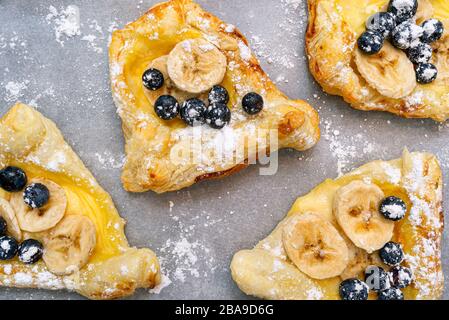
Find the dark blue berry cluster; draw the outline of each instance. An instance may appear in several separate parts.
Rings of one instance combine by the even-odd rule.
[[[17,256],[18,256],[19,260],[26,264],[33,264],[40,260],[43,254],[43,246],[39,241],[32,239],[28,239],[19,244],[19,242],[13,237],[8,234],[8,223],[5,218],[0,215],[0,260],[10,260]],[[15,167],[9,166],[0,170],[0,188],[8,192],[20,192],[25,188],[27,181],[27,177],[25,173],[22,169]],[[40,184],[31,184],[24,190],[24,201],[32,208],[37,208],[46,204],[49,197],[49,193],[47,188]]]
[[[412,271],[408,268],[400,265],[404,260],[405,256],[401,244],[390,241],[381,248],[378,253],[383,264],[390,267],[390,271],[385,271],[382,267],[373,265],[369,266],[365,269],[365,274],[364,281],[355,278],[347,279],[340,284],[340,295],[343,300],[367,300],[370,291],[376,292],[379,300],[403,300],[404,296],[401,290],[411,284],[413,279]],[[407,211],[407,207],[403,199],[391,196],[384,199],[380,204],[379,211],[385,218],[394,221],[399,221],[405,217]]]
[[[339,293],[343,300],[367,300],[370,291],[377,293],[378,300],[403,300],[404,296],[401,289],[410,286],[414,278],[412,272],[409,268],[399,265],[404,261],[404,253],[400,244],[392,242],[388,242],[379,252],[379,256],[384,264],[392,268],[387,272],[382,267],[373,265],[366,267],[365,272],[364,281],[354,278],[344,280],[340,285]]]
[[[392,44],[399,49],[404,50],[411,61],[415,66],[416,79],[419,84],[427,84],[432,82],[437,78],[438,72],[437,67],[430,62],[433,52],[433,50],[430,44],[440,39],[444,32],[444,27],[442,22],[436,19],[428,19],[419,26],[413,21],[418,9],[418,0],[390,0],[387,11],[376,13],[369,18],[366,24],[367,29],[358,39],[358,46],[360,50],[366,54],[371,55],[378,53],[382,48],[385,40],[389,39]]]
[[[225,88],[219,85],[214,85],[210,91],[208,97],[208,105],[203,101],[197,98],[192,98],[185,101],[180,105],[176,98],[170,95],[161,95],[156,101],[154,107],[155,112],[158,117],[166,121],[175,119],[179,115],[182,120],[189,126],[199,126],[207,123],[212,128],[217,129],[221,129],[231,122],[231,112],[228,106],[229,100],[229,93]],[[245,95],[242,100],[242,107],[244,111],[250,115],[255,115],[262,111],[264,104],[263,97],[256,93],[252,92]],[[164,76],[159,70],[151,68],[145,71],[142,77],[143,86],[149,90],[155,91],[163,87],[164,83]]]

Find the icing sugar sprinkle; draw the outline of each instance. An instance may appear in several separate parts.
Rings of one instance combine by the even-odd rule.
[[[70,38],[77,36],[81,34],[80,27],[80,11],[78,6],[74,5],[70,5],[65,8],[59,11],[53,6],[49,6],[49,13],[46,17],[47,24],[53,23],[54,25],[55,35],[57,40],[62,46],[64,45],[63,36]]]

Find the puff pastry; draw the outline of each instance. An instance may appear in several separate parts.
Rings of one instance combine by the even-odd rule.
[[[316,111],[303,100],[291,100],[281,93],[260,67],[259,63],[248,47],[248,41],[234,26],[227,24],[204,10],[194,2],[189,0],[172,0],[155,6],[137,20],[129,24],[124,29],[113,32],[109,53],[112,93],[123,123],[127,156],[122,175],[122,181],[125,189],[134,192],[142,192],[150,190],[160,193],[181,189],[202,180],[227,176],[246,166],[245,160],[254,156],[251,146],[259,143],[259,150],[265,147],[270,151],[286,147],[302,150],[310,148],[316,144],[319,139],[318,116]],[[226,74],[221,85],[229,91],[232,116],[231,124],[221,130],[215,130],[203,126],[199,129],[188,127],[179,120],[164,122],[156,116],[152,105],[144,92],[141,79],[143,72],[157,59],[169,54],[174,47],[183,40],[201,38],[217,48],[225,55],[227,62]],[[264,110],[259,115],[251,117],[241,111],[242,96],[251,91],[255,91],[261,94],[265,101]],[[185,150],[198,130],[201,131],[201,151],[194,156],[195,160],[176,163],[171,159],[170,154],[175,151],[190,154],[191,150]],[[258,140],[256,132],[260,133],[264,131],[275,130],[279,137],[279,142],[276,146],[265,140],[266,132]],[[218,144],[225,150],[225,157],[219,156],[213,151]],[[240,147],[245,148],[243,153],[236,152]]]
[[[340,230],[333,212],[333,201],[337,192],[341,187],[357,180],[375,184],[381,188],[385,194],[400,197],[407,203],[408,209],[406,217],[395,225],[392,240],[402,243],[406,259],[405,263],[414,273],[414,283],[403,291],[405,299],[436,299],[441,296],[444,282],[440,258],[443,223],[442,200],[442,175],[438,161],[433,155],[426,153],[409,153],[406,149],[401,159],[387,161],[373,161],[335,180],[327,180],[318,186],[308,194],[297,199],[287,216],[268,237],[257,244],[254,249],[240,251],[234,255],[231,265],[232,277],[241,289],[247,294],[267,299],[339,299],[339,285],[343,278],[351,277],[348,273],[361,271],[374,256],[368,259],[367,253],[359,250],[353,251],[354,246],[349,246],[349,262],[347,272],[342,275],[321,280],[313,279],[300,271],[290,259],[283,243],[283,230],[290,227],[289,223],[309,212],[313,212]]]
[[[130,295],[138,288],[152,288],[160,282],[160,267],[155,255],[150,249],[138,249],[129,246],[124,231],[125,222],[119,215],[110,196],[104,191],[65,140],[54,123],[29,106],[19,103],[9,110],[0,120],[0,167],[13,166],[19,167],[25,171],[29,180],[38,178],[51,180],[63,188],[67,197],[67,206],[64,214],[68,217],[80,215],[87,217],[92,221],[96,231],[96,244],[86,265],[71,275],[61,276],[51,273],[42,260],[33,265],[27,265],[16,259],[8,261],[0,261],[0,286],[54,289],[65,289],[77,292],[86,297],[93,299],[107,299],[118,298]],[[13,194],[0,189],[0,200],[9,201]],[[22,237],[35,236],[24,232]]]
[[[408,118],[431,118],[437,121],[445,121],[449,116],[449,54],[447,50],[449,43],[449,3],[445,0],[419,0],[417,19],[437,18],[445,24],[445,33],[441,39],[434,44],[434,55],[432,62],[437,65],[439,71],[438,78],[431,84],[419,85],[409,94],[401,98],[393,99],[383,95],[368,83],[361,74],[354,60],[354,56],[357,49],[356,43],[359,36],[365,29],[365,22],[369,16],[386,8],[388,0],[308,0],[309,14],[309,24],[306,36],[306,45],[309,58],[310,71],[326,92],[340,96],[354,108],[369,111],[374,110],[390,112]]]

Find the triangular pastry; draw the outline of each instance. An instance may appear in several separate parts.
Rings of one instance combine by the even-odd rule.
[[[390,112],[408,118],[431,118],[437,121],[445,121],[449,116],[449,2],[445,0],[414,0],[399,1],[379,0],[308,0],[309,14],[309,24],[306,36],[306,43],[311,73],[327,93],[342,96],[353,108],[368,111],[374,110]],[[358,44],[361,35],[367,30],[379,31],[379,27],[387,32],[372,46],[368,45],[365,49],[373,51],[376,44],[383,44],[382,49],[377,53],[378,47],[372,55],[362,53]],[[430,20],[428,31],[444,30],[443,36],[439,34],[429,41],[421,36],[426,30],[425,22]],[[411,12],[409,16],[403,17],[398,16],[395,7],[402,5],[407,8],[410,3]],[[378,19],[380,11],[387,19]],[[387,29],[389,21],[393,24]],[[435,79],[434,70],[438,71]],[[425,76],[432,77],[425,80]],[[396,25],[395,29],[390,28]]]
[[[136,21],[113,33],[109,52],[112,93],[122,121],[126,142],[126,161],[121,178],[125,189],[134,192],[154,191],[160,193],[182,189],[202,180],[226,176],[246,166],[249,159],[255,158],[254,148],[273,152],[280,148],[291,148],[305,150],[315,145],[319,139],[318,116],[316,111],[304,101],[287,99],[263,71],[248,46],[248,41],[234,26],[226,23],[204,10],[192,0],[172,0],[154,6]],[[276,144],[269,139],[271,133],[280,137]],[[189,155],[180,159],[173,159],[179,154]],[[191,142],[199,135],[197,142]]]
[[[104,191],[65,140],[56,125],[33,108],[19,103],[9,110],[0,120],[0,233],[0,285],[9,287],[40,288],[56,290],[65,289],[77,292],[91,299],[107,299],[118,298],[130,295],[138,288],[152,288],[160,282],[160,267],[155,255],[150,249],[138,249],[129,246],[124,231],[125,222],[119,215],[110,196]]]
[[[240,251],[234,255],[231,265],[232,277],[240,288],[247,294],[266,299],[356,299],[375,298],[436,299],[442,295],[444,282],[441,261],[441,242],[443,227],[442,196],[442,175],[438,161],[433,155],[426,153],[410,153],[405,149],[402,158],[389,161],[373,161],[335,180],[326,180],[308,194],[297,199],[287,216],[268,237],[257,244],[254,249]],[[373,270],[377,272],[376,277],[370,277]]]

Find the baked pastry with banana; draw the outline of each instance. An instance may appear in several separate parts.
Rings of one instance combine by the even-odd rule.
[[[374,110],[390,112],[408,118],[431,118],[437,121],[445,121],[449,116],[449,3],[445,0],[308,0],[309,12],[309,24],[306,37],[306,45],[309,58],[310,71],[326,92],[340,96],[354,108],[369,111]]]
[[[319,138],[318,116],[316,111],[304,101],[290,99],[280,92],[264,72],[248,46],[248,41],[234,26],[226,23],[204,10],[192,0],[172,0],[156,5],[136,21],[113,33],[109,52],[112,93],[123,123],[127,156],[122,175],[122,181],[125,189],[132,192],[144,192],[150,190],[160,193],[182,189],[202,180],[227,176],[245,167],[257,156],[256,149],[268,152],[287,147],[305,151],[315,145]]]
[[[0,285],[11,287],[38,288],[58,290],[65,289],[77,292],[90,299],[107,299],[118,298],[130,295],[138,288],[152,288],[160,282],[160,267],[155,255],[150,249],[138,249],[129,246],[124,231],[125,222],[119,215],[109,195],[104,191],[65,140],[54,123],[29,106],[19,103],[9,110],[0,120]]]
[[[234,255],[231,265],[232,277],[240,288],[247,294],[266,299],[324,299],[365,300],[438,299],[443,291],[444,280],[441,262],[441,242],[443,227],[442,196],[442,173],[436,157],[427,153],[410,153],[405,149],[402,158],[389,161],[373,161],[335,180],[326,180],[308,194],[297,199],[287,216],[268,237],[257,244],[254,249],[240,251]]]

